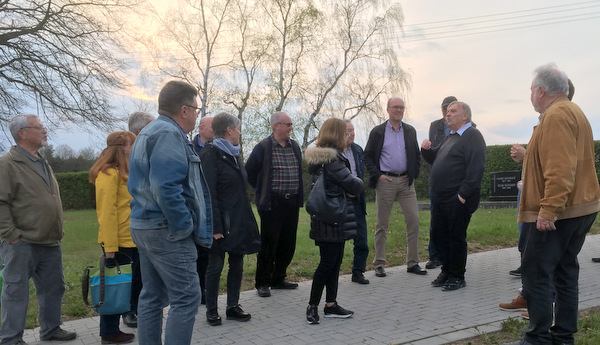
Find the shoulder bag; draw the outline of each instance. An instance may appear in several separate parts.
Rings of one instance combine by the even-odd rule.
[[[113,267],[105,267],[105,257],[103,254],[100,259],[99,267],[89,266],[85,268],[82,278],[82,292],[84,303],[88,308],[94,308],[97,313],[101,315],[108,315],[123,314],[130,310],[130,305],[132,278],[132,270],[131,263],[119,265],[118,260],[114,260],[116,265]],[[88,296],[90,289],[92,297],[92,306],[88,301]],[[117,253],[117,255],[126,255],[122,254]]]
[[[332,224],[341,224],[345,221],[347,213],[346,195],[342,188],[335,192],[330,188],[328,191],[325,181],[326,169],[322,164],[321,173],[317,179],[306,202],[306,210],[312,217],[325,223]]]

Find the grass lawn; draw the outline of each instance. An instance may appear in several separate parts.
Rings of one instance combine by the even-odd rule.
[[[63,262],[66,284],[63,309],[64,321],[97,314],[83,305],[81,291],[81,277],[85,266],[97,265],[102,252],[97,240],[98,225],[95,210],[65,211],[65,236],[63,240]],[[518,241],[518,232],[516,224],[516,210],[512,208],[490,210],[480,209],[473,216],[468,231],[469,253],[473,253],[507,247],[516,246]],[[295,256],[288,270],[288,278],[292,281],[310,280],[319,260],[318,249],[309,237],[309,216],[302,208],[300,215]],[[386,256],[390,266],[405,265],[406,249],[406,236],[403,216],[397,205],[392,214],[386,248]],[[427,247],[429,238],[429,211],[421,211],[419,214],[420,220],[419,252],[421,262],[428,259]],[[244,266],[243,290],[253,289],[256,266],[256,254],[246,256]],[[37,327],[37,304],[34,287],[31,283],[30,298],[26,328]],[[375,222],[375,204],[370,202],[367,206],[367,220],[369,235],[369,249],[373,249],[373,237]],[[351,242],[346,244],[344,258],[341,269],[344,274],[351,273],[353,254],[353,246]],[[600,233],[600,225],[597,221],[593,227],[591,233]],[[221,285],[224,292],[227,265],[225,265]],[[367,260],[367,269],[372,269],[373,252]]]

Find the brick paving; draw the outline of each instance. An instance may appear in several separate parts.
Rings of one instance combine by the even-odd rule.
[[[355,312],[354,317],[347,319],[333,319],[323,318],[323,302],[320,306],[321,325],[308,325],[305,316],[311,281],[300,282],[298,290],[273,290],[270,298],[259,298],[255,290],[242,292],[240,302],[245,310],[252,314],[252,319],[247,323],[225,320],[225,295],[219,297],[220,313],[223,318],[223,326],[210,327],[206,322],[204,305],[199,308],[193,335],[193,344],[396,344],[437,345],[499,330],[502,322],[510,317],[519,317],[519,313],[500,311],[498,303],[507,302],[516,297],[521,279],[508,275],[508,271],[517,267],[519,263],[519,255],[516,247],[469,255],[467,265],[466,288],[447,293],[429,284],[439,274],[439,269],[429,270],[429,275],[419,276],[406,272],[406,266],[391,267],[386,269],[388,276],[384,278],[376,278],[372,269],[365,274],[372,284],[362,285],[351,282],[350,275],[341,275],[338,299],[340,305]],[[592,263],[590,258],[600,256],[600,235],[592,235],[587,238],[579,257],[581,267],[580,276],[580,310],[600,305],[600,263]],[[67,343],[71,345],[100,344],[99,329],[99,316],[66,322],[64,328],[77,331],[78,339]],[[24,340],[30,344],[48,344],[60,342],[39,342],[39,329],[25,331]],[[122,325],[122,331],[137,332]]]

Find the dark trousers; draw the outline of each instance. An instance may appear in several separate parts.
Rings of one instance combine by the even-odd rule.
[[[132,270],[131,307],[129,313],[137,314],[138,301],[142,286],[139,255],[136,247],[127,248],[119,247],[119,253],[127,255],[127,257],[123,255],[116,255],[115,258],[120,264],[128,264],[131,258]],[[120,315],[100,315],[100,336],[109,337],[118,335],[119,330]],[[114,266],[114,262],[109,259],[106,262],[106,266]]]
[[[202,302],[200,303],[205,303],[206,298],[205,293],[206,295],[206,275],[207,269],[209,262],[209,249],[198,245],[196,245],[197,252],[198,258],[196,262],[197,266],[197,270],[199,278],[202,297]]]
[[[336,302],[338,288],[339,272],[343,257],[344,251],[344,242],[337,243],[327,242],[321,242],[317,244],[320,251],[320,262],[313,276],[309,304],[312,305],[318,305],[322,296],[323,289],[326,288],[326,303]]]
[[[473,206],[469,202],[462,204],[458,198],[457,193],[446,197],[438,195],[432,205],[431,214],[432,236],[436,250],[442,263],[442,271],[455,278],[464,279],[465,269],[466,271],[467,249],[466,232],[471,218]]]
[[[585,241],[585,237],[596,217],[597,213],[590,215],[574,218],[555,221],[556,231],[538,231],[535,223],[526,223],[528,236],[522,261],[522,271],[523,293],[526,299],[530,318],[530,322],[524,339],[533,344],[574,344],[573,334],[577,331],[578,309],[578,288],[579,266],[577,257]],[[554,326],[552,326],[553,312],[552,303],[555,302],[554,317]]]
[[[354,239],[354,257],[352,269],[352,273],[361,273],[365,272],[366,268],[366,263],[369,251],[368,242],[367,231],[366,216],[363,211],[364,207],[359,199],[362,199],[357,197],[354,205],[357,228],[357,233]]]
[[[209,250],[209,256],[208,265],[206,273],[206,306],[207,310],[217,309],[217,301],[219,293],[219,287],[220,279],[224,264],[225,258],[225,252],[218,250]],[[228,256],[229,269],[227,279],[227,310],[239,304],[239,300],[243,271],[243,255],[229,253]]]
[[[432,261],[440,261],[439,256],[436,250],[435,244],[433,242],[432,227],[431,223],[431,219],[430,217],[429,238],[428,250],[429,256],[429,260]],[[436,197],[432,187],[430,185],[429,191],[430,205],[430,209],[432,207]]]
[[[273,196],[271,203],[273,208],[269,211],[259,211],[261,222],[261,248],[257,256],[257,265],[255,281],[255,287],[274,285],[282,281],[286,278],[286,271],[294,256],[296,245],[296,236],[299,212],[297,196],[292,197],[288,199],[278,196]]]

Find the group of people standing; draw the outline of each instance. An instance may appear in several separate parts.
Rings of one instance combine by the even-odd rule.
[[[259,297],[271,297],[271,289],[295,289],[299,285],[287,279],[287,269],[294,256],[299,213],[303,204],[302,151],[291,137],[293,122],[285,112],[275,112],[270,119],[272,134],[255,145],[245,165],[240,158],[241,123],[237,117],[226,113],[200,119],[199,134],[191,142],[186,135],[195,128],[199,111],[196,87],[182,81],[170,81],[161,89],[158,99],[158,119],[147,113],[134,113],[130,119],[130,132],[120,131],[109,134],[106,147],[90,171],[89,180],[95,185],[99,230],[98,239],[107,261],[132,262],[133,282],[130,311],[122,316],[126,325],[138,328],[139,344],[190,344],[198,305],[205,303],[208,324],[221,325],[217,302],[220,278],[227,252],[228,262],[226,319],[247,321],[252,318],[239,304],[244,255],[258,252],[255,285]],[[387,105],[388,120],[371,130],[364,152],[354,141],[354,127],[350,121],[331,118],[323,122],[314,145],[304,152],[313,183],[322,175],[329,189],[346,194],[346,218],[334,225],[312,217],[309,234],[319,248],[320,262],[314,273],[306,314],[308,324],[319,324],[318,306],[325,290],[324,317],[348,318],[354,314],[337,303],[339,272],[347,239],[354,239],[353,283],[370,284],[364,275],[368,253],[364,168],[369,172],[369,187],[376,189],[375,276],[385,278],[385,250],[391,211],[396,199],[404,212],[407,235],[407,272],[423,276],[428,272],[419,266],[418,245],[419,219],[414,180],[418,178],[421,157],[430,164],[431,221],[428,269],[441,266],[441,272],[431,284],[448,292],[466,287],[467,226],[479,204],[487,144],[473,122],[470,107],[451,95],[442,102],[443,120],[431,123],[430,137],[418,145],[415,128],[404,122],[405,102],[400,97],[389,98]],[[581,110],[566,98],[567,76],[551,64],[537,69],[531,88],[531,101],[540,118],[524,156],[523,187],[518,218],[527,233],[522,262],[523,291],[532,320],[524,338],[513,344],[572,344],[577,325],[577,256],[600,207],[600,189],[595,171],[593,138],[589,123]],[[0,344],[22,344],[30,277],[37,288],[41,340],[72,340],[77,334],[60,328],[62,297],[65,289],[61,263],[62,209],[55,176],[38,151],[47,141],[46,130],[36,115],[15,115],[9,126],[17,145],[0,159],[0,249],[5,266]],[[135,335],[119,330],[120,315],[101,315],[100,332],[103,344],[131,343]],[[253,187],[260,220],[259,228],[246,193],[247,183]],[[163,307],[170,306],[163,337]]]

